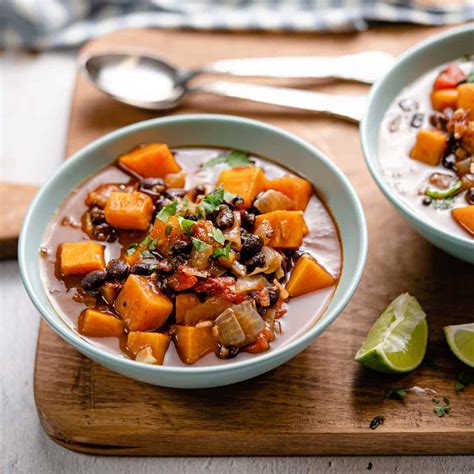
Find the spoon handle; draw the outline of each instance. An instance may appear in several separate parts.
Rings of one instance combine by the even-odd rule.
[[[220,81],[203,84],[192,88],[189,92],[202,92],[222,96],[251,100],[263,103],[325,113],[346,119],[351,121],[358,122],[362,119],[366,105],[366,96],[334,95],[296,89]]]
[[[216,61],[204,67],[200,72],[204,72],[242,76],[285,78],[338,78],[348,80],[353,80],[371,84],[383,76],[394,63],[394,57],[387,53],[379,51],[367,51],[349,55],[330,57],[317,56],[295,57],[255,58],[247,58]]]

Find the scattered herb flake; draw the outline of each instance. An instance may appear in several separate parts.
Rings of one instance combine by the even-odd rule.
[[[384,423],[385,419],[385,416],[381,415],[376,415],[371,421],[369,427],[373,430],[377,429],[378,427],[379,426]]]
[[[215,240],[217,242],[222,245],[224,244],[225,240],[225,238],[221,230],[217,228],[214,228],[213,231],[213,237]]]
[[[196,222],[192,220],[184,218],[183,216],[178,216],[178,221],[181,227],[187,236],[188,235],[192,235],[192,228]]]
[[[169,236],[171,234],[172,230],[172,226],[168,224],[165,228],[165,232],[166,236]]]
[[[141,253],[142,257],[145,258],[154,258],[153,254],[148,250],[143,250]]]
[[[436,406],[435,406],[433,411],[438,417],[442,417],[450,412],[449,399],[443,396],[443,400],[445,404],[444,406],[439,405],[439,400],[437,400],[433,399],[433,402],[438,405]]]
[[[225,163],[231,167],[235,167],[248,166],[252,164],[252,162],[249,158],[249,154],[245,152],[237,150],[232,150],[232,151],[218,155],[218,156],[206,162],[203,166],[203,168],[209,168],[221,163]]]
[[[212,192],[205,196],[203,200],[202,199],[202,204],[204,208],[206,214],[209,214],[215,211],[224,201],[224,190],[222,184]]]
[[[231,243],[230,242],[223,248],[215,248],[213,251],[213,257],[218,258],[222,257],[228,259],[230,254],[231,247]]]
[[[196,250],[199,251],[204,251],[209,245],[201,240],[193,237],[192,240],[193,245]]]
[[[137,243],[133,243],[129,245],[125,251],[125,252],[128,256],[132,256],[136,253],[138,245]]]
[[[392,399],[403,400],[407,394],[407,390],[404,388],[400,388],[394,389],[390,388],[385,391],[385,398],[388,399]]]
[[[446,210],[451,208],[453,204],[454,198],[455,197],[448,197],[450,198],[442,199],[435,199],[433,202],[433,206],[435,209],[442,210]]]
[[[139,246],[146,247],[150,246],[149,245],[152,241],[153,240],[150,235],[147,235],[139,244]]]
[[[158,212],[157,217],[159,220],[166,224],[169,220],[171,216],[175,215],[177,208],[178,203],[176,200],[167,205],[162,207],[162,209]]]

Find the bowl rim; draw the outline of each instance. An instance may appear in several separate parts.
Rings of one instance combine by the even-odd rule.
[[[70,344],[93,359],[107,362],[115,367],[119,365],[141,369],[159,374],[211,374],[248,369],[276,359],[283,354],[307,345],[327,328],[339,315],[351,299],[358,286],[366,264],[368,248],[368,233],[365,215],[360,200],[348,178],[317,148],[289,132],[263,122],[238,116],[215,114],[184,114],[146,120],[117,129],[91,142],[76,152],[62,164],[43,186],[35,197],[26,214],[19,239],[18,254],[20,273],[24,286],[31,300],[46,322]],[[144,129],[181,122],[193,123],[202,122],[225,122],[235,124],[242,124],[267,130],[295,143],[308,151],[315,159],[323,162],[337,178],[343,187],[347,190],[356,212],[357,228],[360,239],[357,258],[347,289],[339,295],[334,307],[323,312],[324,320],[314,326],[306,333],[292,341],[276,349],[252,358],[227,364],[209,366],[185,367],[146,364],[106,351],[82,338],[67,326],[54,311],[42,303],[35,291],[32,282],[33,278],[27,273],[26,256],[28,246],[28,229],[35,214],[40,211],[43,197],[49,193],[49,188],[59,173],[63,174],[67,169],[97,148],[110,143],[121,137]]]
[[[467,25],[455,28],[426,39],[410,48],[401,55],[387,72],[382,79],[377,82],[371,89],[368,97],[366,110],[360,124],[360,137],[363,154],[366,165],[371,175],[378,187],[393,205],[422,226],[433,233],[441,236],[445,239],[458,246],[469,249],[474,247],[474,240],[467,237],[455,235],[441,227],[437,227],[435,223],[419,214],[416,209],[404,202],[400,196],[389,185],[384,179],[376,165],[379,161],[377,150],[373,150],[369,143],[369,119],[370,113],[380,94],[383,94],[387,82],[396,71],[400,68],[408,61],[420,54],[428,54],[439,44],[449,40],[457,35],[461,36],[474,30],[474,25]],[[380,128],[380,122],[377,129],[377,132]]]

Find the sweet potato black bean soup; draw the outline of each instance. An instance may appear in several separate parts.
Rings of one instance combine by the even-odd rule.
[[[49,226],[40,253],[42,273],[51,303],[63,320],[83,337],[107,350],[144,363],[178,366],[186,364],[211,365],[253,357],[288,342],[309,330],[325,310],[335,290],[342,265],[342,252],[335,223],[308,181],[267,160],[236,150],[188,147],[170,150],[166,144],[145,144],[130,151],[80,185],[65,201]]]
[[[453,235],[474,239],[474,56],[466,54],[466,57],[430,71],[408,86],[400,93],[386,113],[379,134],[379,151],[380,163],[386,180],[398,193],[407,204],[428,220]]]

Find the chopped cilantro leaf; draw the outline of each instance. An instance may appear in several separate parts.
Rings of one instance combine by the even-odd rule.
[[[166,236],[169,236],[171,234],[172,230],[172,226],[168,224],[165,228],[165,232]]]
[[[392,388],[385,390],[385,398],[388,399],[392,399],[403,400],[404,398],[407,394],[407,390],[405,388],[391,389]]]
[[[433,402],[438,405],[436,406],[435,406],[433,411],[438,417],[442,417],[450,412],[449,399],[443,396],[443,400],[445,404],[444,406],[439,405],[439,400],[437,400],[433,399]]]
[[[171,216],[175,215],[177,208],[178,203],[176,200],[167,205],[162,207],[162,209],[158,212],[157,217],[159,220],[166,224],[169,220]]]
[[[225,163],[231,167],[236,167],[247,166],[252,164],[252,162],[249,158],[249,154],[245,152],[237,150],[233,150],[222,154],[210,160],[203,165],[203,168],[209,168],[221,163]]]
[[[153,240],[151,236],[149,235],[148,235],[138,244],[143,247],[148,247]]]
[[[214,228],[213,231],[213,236],[216,241],[217,242],[222,245],[224,244],[225,240],[225,238],[221,230],[217,228]]]
[[[445,199],[435,199],[433,202],[433,206],[435,209],[442,210],[446,210],[451,208],[453,204],[454,198],[455,197],[449,197]]]
[[[224,248],[215,248],[213,251],[213,257],[218,258],[222,257],[228,259],[230,254],[231,245],[230,241]]]
[[[181,227],[187,236],[188,235],[192,235],[192,227],[193,227],[195,223],[193,220],[187,219],[182,216],[178,216],[178,221]]]
[[[209,214],[215,211],[224,201],[224,190],[222,186],[220,186],[213,191],[213,192],[206,195],[202,201],[203,206],[206,214]]]
[[[137,250],[138,245],[137,243],[133,243],[129,245],[125,251],[125,253],[129,256],[131,256],[135,254]]]
[[[193,247],[198,251],[204,251],[209,245],[201,240],[193,237],[192,239]]]
[[[369,424],[370,429],[374,430],[379,426],[384,423],[385,419],[386,418],[382,415],[377,415],[371,420],[370,425]]]
[[[199,220],[200,219],[204,219],[205,217],[205,213],[202,207],[198,206],[197,208],[196,206],[196,214]]]

